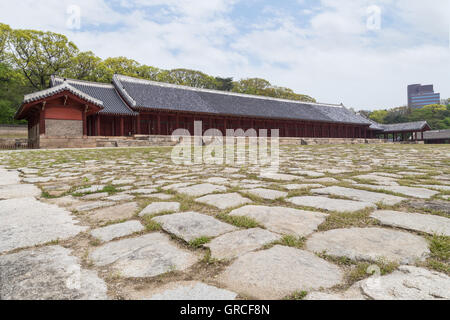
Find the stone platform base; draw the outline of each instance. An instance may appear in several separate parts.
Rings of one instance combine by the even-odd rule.
[[[173,146],[178,144],[178,141],[172,141],[171,136],[147,136],[138,135],[131,137],[60,137],[40,136],[40,149],[47,149],[70,148],[91,148],[104,147],[108,148],[123,147],[136,147],[159,146]],[[386,141],[381,139],[348,139],[340,138],[336,139],[330,138],[280,138],[279,140],[281,145],[324,145],[347,144],[377,144],[386,143]],[[270,142],[270,137],[268,141]]]

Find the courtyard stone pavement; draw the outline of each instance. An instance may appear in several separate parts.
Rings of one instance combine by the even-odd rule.
[[[303,146],[281,146],[279,171],[265,170],[267,165],[241,164],[211,164],[177,165],[171,161],[171,147],[138,148],[1,151],[0,156],[0,299],[67,299],[224,300],[270,299],[345,300],[450,299],[450,146],[371,144],[365,145]]]

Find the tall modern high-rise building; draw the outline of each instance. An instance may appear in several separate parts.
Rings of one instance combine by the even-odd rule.
[[[408,86],[408,107],[417,109],[427,105],[434,104],[440,104],[440,93],[435,93],[434,90],[433,85],[426,85],[422,86],[421,84],[414,84]]]

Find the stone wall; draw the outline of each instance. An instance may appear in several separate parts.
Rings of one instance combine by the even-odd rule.
[[[0,136],[22,137],[23,137],[27,136],[28,132],[28,130],[27,125],[0,125]]]
[[[45,131],[47,136],[53,136],[74,137],[83,137],[83,122],[78,120],[61,120],[45,119]]]
[[[97,147],[97,137],[72,137],[54,136],[50,136],[40,135],[40,149],[49,149],[72,148],[93,148]]]

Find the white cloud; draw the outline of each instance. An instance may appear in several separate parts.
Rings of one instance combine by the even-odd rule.
[[[122,55],[147,64],[163,68],[183,67],[201,70],[214,75],[242,77],[263,77],[278,85],[288,86],[299,92],[309,94],[324,102],[344,103],[355,108],[376,108],[397,106],[406,103],[406,86],[410,83],[434,83],[436,90],[441,91],[443,97],[450,97],[448,78],[450,71],[450,48],[449,41],[450,0],[436,0],[431,3],[420,0],[342,0],[338,1],[326,0],[315,2],[314,7],[305,7],[306,0],[297,0],[303,6],[297,11],[279,10],[267,6],[263,16],[271,16],[264,20],[249,13],[248,20],[236,20],[233,16],[233,10],[240,0],[147,0],[115,1],[123,10],[118,10],[105,0],[50,0],[44,1],[20,0],[13,7],[6,1],[0,2],[0,21],[9,24],[15,28],[30,28],[64,33],[83,50],[91,50],[103,58]],[[66,28],[66,8],[74,2],[82,8],[82,27],[90,26],[88,30],[75,31]],[[382,30],[375,32],[366,29],[366,8],[371,5],[379,5],[382,9]],[[260,6],[260,2],[254,2],[255,10]]]

